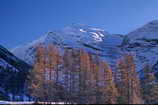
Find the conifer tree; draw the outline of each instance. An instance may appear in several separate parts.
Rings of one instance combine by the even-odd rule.
[[[118,94],[117,89],[113,80],[113,74],[111,69],[106,62],[101,62],[101,69],[105,70],[104,71],[104,86],[102,92],[104,93],[103,96],[103,103],[106,104],[116,104],[117,102],[117,96]]]
[[[93,91],[92,91],[94,95],[94,101],[93,99],[94,103],[98,104],[101,103],[101,96],[102,92],[101,94],[99,83],[100,83],[99,76],[99,69],[100,71],[99,62],[99,57],[98,56],[94,56],[93,58],[92,65],[92,69],[93,77],[92,81],[94,81],[92,83]]]
[[[80,85],[80,97],[83,97],[85,102],[85,103],[89,103],[90,94],[91,90],[90,92],[90,88],[91,82],[90,84],[91,80],[90,81],[91,77],[90,73],[91,67],[90,69],[91,65],[90,67],[91,62],[90,64],[90,58],[89,54],[82,49],[80,51],[80,78],[79,76],[80,82],[79,81]]]
[[[73,60],[74,62],[74,58],[72,56],[73,51],[69,49],[66,49],[64,53],[63,59],[64,63],[63,66],[64,64],[64,74],[63,72],[64,76],[64,81],[66,82],[64,82],[68,95],[67,93],[66,99],[67,101],[71,102],[74,100],[72,99],[73,97],[72,93],[73,95],[73,89],[72,88],[74,84],[73,85],[74,81],[73,83],[73,76],[74,78],[73,73],[75,68],[73,67],[76,66],[72,64],[74,64]]]
[[[59,92],[57,91],[62,91],[57,89],[59,88],[54,88],[58,85],[60,84],[58,84],[59,80],[59,70],[58,68],[60,64],[59,60],[60,62],[60,57],[58,49],[55,45],[50,44],[49,46],[48,44],[47,51],[47,61],[46,65],[47,64],[46,68],[47,74],[46,73],[47,80],[46,80],[48,87],[48,93],[52,93],[49,95],[49,100],[54,100],[54,99],[58,100],[60,98],[57,96],[53,96],[57,93]]]
[[[117,71],[117,78],[116,76],[117,81],[117,85],[119,93],[119,101],[120,103],[135,104],[142,104],[143,102],[141,98],[140,87],[139,79],[136,72],[133,56],[131,54],[127,54],[119,61]]]
[[[56,54],[57,49],[55,49],[55,46],[51,45],[48,46],[50,47],[45,47],[42,45],[41,45],[37,47],[36,61],[34,65],[34,69],[32,70],[30,80],[31,78],[30,91],[31,95],[38,98],[41,101],[52,101],[56,99],[56,100],[58,99],[57,96],[55,98],[55,94],[58,93],[57,88],[58,84],[56,83],[57,79],[55,78],[56,74],[57,62],[58,59],[56,58],[57,56],[57,52]]]
[[[142,79],[141,80],[141,86],[142,90],[143,98],[144,99],[146,104],[156,104],[158,103],[157,98],[158,100],[158,84],[156,80],[156,78],[153,72],[152,73],[152,69],[150,65],[148,64],[147,64],[144,66],[143,73],[144,74]]]
[[[36,57],[36,61],[35,62],[34,67],[30,74],[31,74],[30,79],[31,81],[29,89],[32,96],[38,98],[38,100],[43,101],[45,100],[45,95],[46,93],[44,85],[45,85],[45,69],[44,71],[45,67],[45,56],[44,51],[45,53],[45,48],[41,45],[37,47]]]

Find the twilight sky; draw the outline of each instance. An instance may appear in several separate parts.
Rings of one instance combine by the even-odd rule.
[[[112,33],[116,33],[125,34],[137,28],[150,21],[158,19],[158,0],[0,0],[0,44],[7,48],[12,48],[19,45],[24,44],[36,39],[42,35],[49,30],[58,29],[62,28],[69,25],[73,23],[79,23],[88,25],[101,28],[106,30]]]

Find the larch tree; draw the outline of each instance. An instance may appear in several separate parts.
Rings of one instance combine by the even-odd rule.
[[[156,80],[156,78],[153,72],[152,73],[152,69],[150,65],[148,64],[146,64],[143,69],[143,76],[141,80],[141,86],[142,90],[143,98],[144,99],[146,104],[156,104],[158,103],[157,98],[158,100],[158,84]]]
[[[66,49],[64,53],[63,59],[64,63],[63,61],[64,69],[64,74],[63,72],[64,77],[64,81],[66,82],[64,82],[66,90],[67,90],[67,94],[66,99],[69,103],[70,102],[74,101],[73,96],[73,92],[74,82],[74,78],[73,80],[74,76],[74,71],[75,67],[74,63],[74,59],[72,55],[73,55],[73,53],[72,49]]]
[[[117,89],[113,80],[113,74],[111,69],[106,62],[101,61],[100,64],[101,62],[100,66],[102,70],[103,68],[103,72],[104,76],[103,75],[104,78],[102,91],[103,93],[103,103],[106,104],[116,104],[117,102],[117,96],[118,94]]]
[[[92,64],[91,63],[92,68],[93,69],[91,69],[93,74],[92,77],[92,88],[93,86],[92,92],[94,96],[94,100],[93,98],[94,103],[98,104],[101,103],[101,94],[102,94],[100,90],[100,86],[99,83],[100,85],[99,72],[100,69],[99,64],[99,58],[97,55],[93,57]]]
[[[58,49],[55,45],[50,44],[49,46],[48,44],[47,51],[47,61],[46,65],[47,64],[46,68],[47,74],[46,73],[47,81],[48,89],[48,93],[52,93],[49,95],[49,99],[50,101],[53,100],[57,100],[60,98],[55,94],[59,93],[57,92],[61,90],[57,90],[59,89],[55,87],[59,85],[58,82],[59,84],[59,70],[58,68],[60,64],[59,60],[60,62],[60,55]]]
[[[118,103],[122,104],[126,104],[128,103],[127,99],[128,100],[127,98],[128,92],[128,87],[126,86],[128,86],[127,82],[126,82],[128,78],[127,75],[126,70],[126,66],[123,60],[124,59],[120,59],[118,62],[117,67],[117,71],[115,73],[115,80],[116,86],[118,90],[119,95],[118,98]]]
[[[90,93],[92,92],[90,91],[91,87],[90,89],[91,83],[91,79],[90,81],[91,77],[90,73],[91,71],[91,67],[90,69],[91,65],[90,66],[91,62],[90,64],[90,58],[89,54],[82,49],[80,51],[80,71],[79,75],[80,73],[79,78],[80,82],[79,80],[80,88],[80,98],[84,98],[85,103],[89,103]]]
[[[142,98],[141,100],[140,84],[139,77],[138,79],[137,73],[135,68],[136,68],[134,63],[134,59],[132,55],[131,54],[128,54],[124,55],[122,59],[119,61],[117,71],[117,84],[119,85],[117,85],[119,92],[119,101],[120,103],[135,104],[142,104],[143,102]]]
[[[80,87],[79,89],[80,85],[80,72],[81,74],[80,70],[81,72],[80,61],[81,61],[80,56],[80,51],[78,50],[72,50],[72,55],[73,61],[72,72],[71,70],[72,74],[72,83],[73,95],[73,99],[75,102],[79,102],[80,100]]]
[[[30,90],[32,92],[30,92],[32,96],[37,97],[41,101],[47,101],[47,102],[59,99],[58,94],[57,96],[58,91],[57,90],[59,86],[57,86],[59,85],[55,82],[58,81],[57,76],[57,72],[58,60],[59,60],[58,56],[59,52],[58,54],[56,47],[52,45],[50,45],[47,47],[43,46],[45,45],[40,45],[37,47],[36,56],[36,60],[34,65],[34,69],[32,71],[30,79],[31,79]]]
[[[129,90],[130,92],[129,96],[130,94],[131,96],[129,102],[129,103],[134,104],[141,104],[145,103],[143,102],[141,93],[140,80],[138,76],[138,74],[136,70],[136,66],[134,62],[134,58],[131,54],[127,54],[126,56],[125,54],[125,60],[128,66],[126,67],[130,70],[127,71],[129,71],[130,83],[129,85],[131,90]]]
[[[33,70],[32,70],[30,74],[31,74],[30,79],[31,81],[29,89],[31,95],[34,97],[38,98],[39,101],[45,101],[46,94],[45,87],[45,48],[41,45],[36,48],[37,49],[36,54],[36,59]]]

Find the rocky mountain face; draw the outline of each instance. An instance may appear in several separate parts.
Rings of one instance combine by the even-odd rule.
[[[65,28],[60,30],[50,31],[40,38],[30,43],[14,48],[12,51],[16,56],[26,61],[27,63],[32,64],[34,63],[34,59],[36,47],[40,44],[48,45],[49,44],[54,44],[60,47],[61,50],[64,50],[66,48],[71,48],[76,49],[81,48],[92,54],[98,54],[102,59],[107,61],[108,63],[112,65],[116,65],[117,60],[124,54],[128,52],[132,53],[135,57],[136,62],[138,71],[142,69],[144,65],[144,64],[148,63],[152,65],[153,67],[153,71],[157,72],[158,64],[158,22],[157,20],[155,21],[149,22],[149,23],[133,31],[126,35],[115,34],[111,34],[104,30],[97,28],[80,24],[74,24]]]
[[[8,95],[7,93],[17,92],[21,92],[22,90],[23,85],[24,87],[24,82],[26,78],[28,72],[30,68],[31,70],[31,66],[26,63],[15,56],[10,52],[2,46],[0,44],[0,83],[1,81],[0,86],[0,93],[2,96],[2,93],[6,95]],[[13,91],[12,92],[12,88],[14,90],[16,88],[17,91]]]
[[[124,49],[127,51],[134,52],[135,56],[136,56],[137,64],[138,65],[142,65],[137,67],[139,67],[139,70],[141,70],[141,66],[147,63],[151,65],[152,65],[154,73],[155,72],[157,72],[158,62],[158,20],[156,20],[151,22],[150,22],[143,26],[128,34],[127,34],[125,39],[126,43],[124,46]]]
[[[115,59],[119,58],[120,54],[122,53],[120,50],[119,46],[121,45],[123,38],[123,36],[121,35],[113,35],[101,29],[88,26],[80,24],[74,24],[72,25],[64,28],[64,29],[53,31],[47,32],[45,35],[38,39],[32,42],[25,45],[20,46],[13,49],[12,52],[18,57],[26,61],[30,64],[33,64],[34,60],[35,50],[37,45],[38,46],[40,44],[48,45],[49,44],[54,44],[60,47],[61,49],[62,50],[66,48],[71,48],[76,49],[81,48],[93,54],[97,54],[102,57],[102,58],[107,60],[110,62],[114,62],[115,60]]]

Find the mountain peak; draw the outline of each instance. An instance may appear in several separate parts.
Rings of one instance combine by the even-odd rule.
[[[158,39],[158,20],[154,20],[150,22],[139,28],[134,31],[130,32],[127,36],[132,39],[134,40],[137,39],[143,39],[141,38],[145,39],[143,38],[148,39]]]
[[[101,29],[97,28],[82,24],[72,24],[62,29],[58,30],[50,31],[46,33],[38,39],[33,41],[32,42],[25,45],[14,48],[12,51],[16,55],[20,58],[23,59],[32,59],[29,53],[32,53],[36,47],[37,46],[40,44],[43,44],[47,46],[48,44],[52,44],[60,46],[62,48],[83,48],[89,51],[94,52],[95,52],[96,49],[100,49],[101,45],[105,44],[104,43],[105,38],[108,39],[109,39],[110,34],[107,32]],[[28,60],[28,63],[31,64],[32,62],[32,60]],[[29,57],[25,56],[28,55]],[[108,43],[110,42],[108,41],[107,41]],[[28,52],[27,53],[27,54],[24,53]],[[20,50],[20,54],[19,52]]]
[[[144,25],[142,28],[148,29],[148,31],[153,31],[151,32],[155,31],[155,28],[157,31],[158,27],[158,20],[154,20]]]
[[[158,20],[154,20],[148,23],[149,24],[158,24]]]
[[[69,26],[74,27],[79,27],[77,28],[81,27],[79,28],[87,27],[91,27],[89,25],[78,23],[73,23]]]
[[[78,30],[82,32],[96,31],[95,32],[97,31],[104,32],[108,33],[104,30],[99,28],[98,28],[87,25],[78,23],[72,23],[71,25],[64,28],[64,29],[71,30],[69,29],[73,30],[71,29],[76,30]]]

